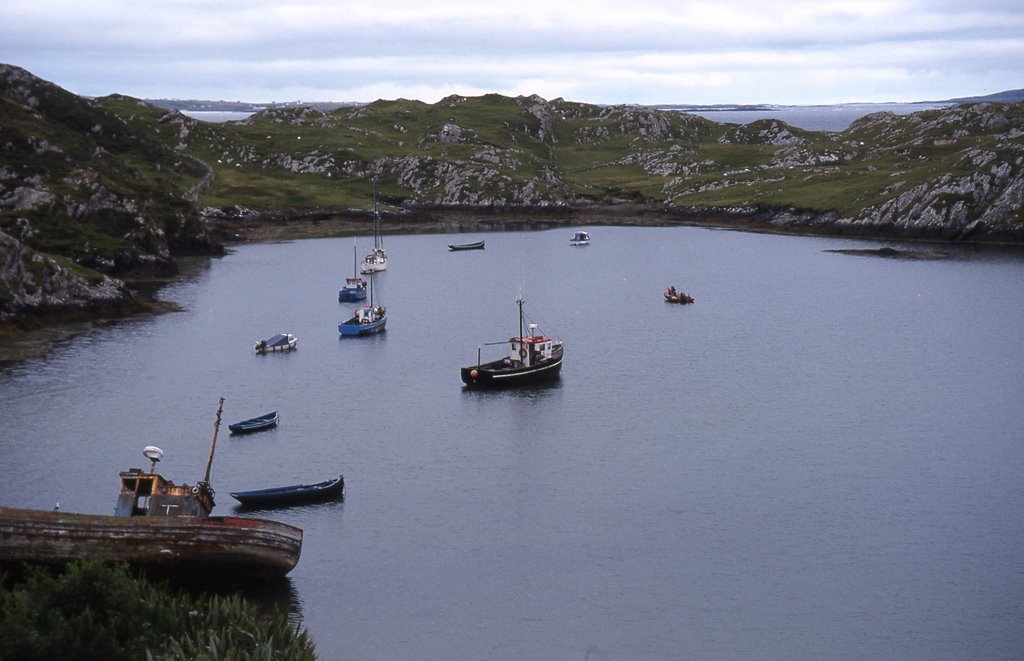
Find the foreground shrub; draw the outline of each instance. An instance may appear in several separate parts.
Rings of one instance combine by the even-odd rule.
[[[29,566],[17,582],[3,577],[0,598],[0,660],[39,661],[77,660],[82,661],[138,661],[142,659],[184,661],[225,661],[316,660],[315,648],[307,632],[291,625],[285,613],[262,614],[256,606],[238,596],[200,595],[197,599],[132,575],[126,566],[108,566],[98,562],[69,563],[61,572]]]

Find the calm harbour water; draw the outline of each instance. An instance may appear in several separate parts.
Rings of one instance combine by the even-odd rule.
[[[1019,657],[1024,645],[1024,510],[1022,437],[1024,255],[1017,251],[947,247],[947,260],[896,260],[823,252],[883,244],[683,228],[583,227],[594,237],[591,247],[569,247],[574,227],[534,232],[385,237],[392,261],[376,281],[375,296],[390,309],[388,331],[376,337],[340,339],[336,327],[353,305],[337,303],[337,291],[352,268],[352,238],[243,246],[161,294],[186,310],[102,327],[71,339],[47,356],[1,367],[0,504],[104,513],[113,511],[118,470],[146,465],[141,448],[154,443],[166,451],[161,471],[172,480],[194,482],[204,473],[218,397],[225,396],[225,423],[278,408],[283,418],[278,429],[246,437],[220,436],[211,480],[218,493],[217,515],[234,511],[229,491],[320,480],[344,472],[346,501],[259,514],[305,528],[304,556],[287,581],[286,598],[315,638],[322,659],[998,659]],[[490,393],[463,390],[458,367],[475,361],[477,345],[516,333],[515,296],[521,292],[541,329],[567,342],[563,379],[549,388]],[[298,352],[256,357],[251,343],[283,330],[299,336]],[[662,303],[661,292],[670,283],[696,296],[694,306]],[[484,251],[448,253],[447,243],[487,239]]]

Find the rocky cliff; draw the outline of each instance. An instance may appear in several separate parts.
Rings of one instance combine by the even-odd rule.
[[[123,96],[94,100],[74,96],[15,67],[0,64],[0,228],[36,249],[67,255],[80,264],[108,274],[165,273],[174,269],[172,253],[208,250],[212,245],[206,227],[187,198],[188,187],[206,174],[202,166],[180,151],[189,125],[195,123],[175,112],[168,113]]]
[[[122,281],[98,274],[91,277],[75,272],[67,263],[63,265],[55,259],[32,250],[16,239],[0,231],[0,323],[7,323],[19,318],[32,318],[49,317],[65,319],[122,311],[132,307],[133,296]]]
[[[120,279],[170,274],[176,270],[174,255],[215,252],[219,249],[189,197],[190,188],[205,181],[206,167],[182,153],[183,139],[194,122],[175,112],[167,112],[122,96],[96,100],[75,96],[16,67],[0,64],[0,230],[3,234],[4,268],[0,285],[0,316],[29,311],[45,314],[95,305],[107,309],[126,292]],[[87,277],[82,279],[47,255],[60,256]]]

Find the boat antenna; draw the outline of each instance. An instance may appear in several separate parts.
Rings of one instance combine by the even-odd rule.
[[[216,443],[218,433],[221,422],[221,418],[224,400],[224,398],[220,396],[219,405],[216,415],[216,419],[214,425],[214,430],[208,462],[203,483],[208,485]]]
[[[520,341],[524,337],[523,332],[523,309],[522,311],[524,300],[522,294],[518,294],[516,300],[519,310],[519,335]]]

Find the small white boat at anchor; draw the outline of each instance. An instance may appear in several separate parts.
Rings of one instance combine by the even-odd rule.
[[[280,333],[269,338],[257,341],[254,345],[254,351],[258,354],[263,354],[275,352],[284,352],[297,349],[297,337],[289,333]]]
[[[573,237],[570,241],[570,245],[575,246],[581,246],[590,244],[590,237],[588,232],[582,231],[576,231]]]

